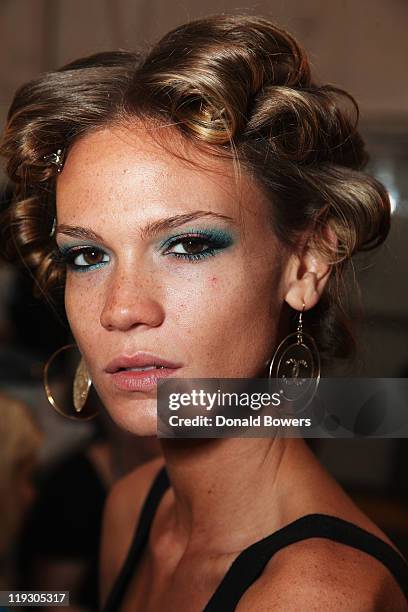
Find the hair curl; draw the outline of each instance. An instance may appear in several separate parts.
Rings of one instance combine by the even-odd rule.
[[[63,271],[53,261],[54,240],[49,236],[54,217],[56,168],[44,158],[61,147],[66,155],[70,147],[81,136],[108,125],[131,123],[136,118],[154,126],[171,124],[184,138],[214,155],[230,159],[250,173],[271,202],[271,217],[276,234],[285,246],[295,250],[300,235],[311,227],[310,242],[326,255],[334,267],[321,300],[308,314],[307,321],[316,339],[323,361],[354,352],[354,340],[342,303],[340,290],[345,265],[355,253],[376,247],[386,239],[390,223],[390,201],[384,185],[362,172],[369,158],[357,128],[359,113],[357,104],[351,95],[335,86],[319,84],[312,78],[307,56],[290,34],[261,17],[238,15],[215,15],[187,23],[172,30],[150,49],[133,53],[120,51],[101,53],[77,60],[56,71],[45,74],[18,89],[10,109],[1,152],[7,160],[7,173],[15,185],[15,197],[3,227],[9,251],[17,251],[34,271],[40,287],[48,289],[63,285]],[[337,245],[328,239],[328,226],[337,239]]]

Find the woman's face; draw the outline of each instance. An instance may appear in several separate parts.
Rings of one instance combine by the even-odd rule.
[[[156,431],[156,375],[188,378],[241,378],[263,376],[276,342],[277,324],[284,297],[282,275],[286,259],[268,221],[268,203],[246,176],[236,183],[231,162],[209,158],[205,161],[213,173],[181,161],[158,145],[144,128],[104,129],[78,140],[71,149],[57,183],[57,242],[68,263],[65,295],[66,309],[71,328],[100,397],[117,424],[139,435],[153,435]],[[157,364],[157,360],[166,360],[178,369],[151,369],[144,375],[134,368]],[[184,151],[194,160],[196,152],[184,144]]]

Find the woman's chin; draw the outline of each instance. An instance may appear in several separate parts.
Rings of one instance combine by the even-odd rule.
[[[157,401],[155,397],[153,398],[133,398],[126,400],[122,400],[118,402],[114,400],[105,404],[108,412],[113,421],[121,428],[141,437],[148,436],[153,436],[157,435]]]

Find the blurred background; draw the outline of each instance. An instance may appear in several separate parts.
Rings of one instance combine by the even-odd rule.
[[[188,20],[220,12],[264,15],[291,32],[308,51],[316,77],[351,91],[361,107],[361,128],[371,155],[369,170],[387,186],[393,206],[392,232],[386,244],[373,256],[356,259],[354,269],[361,288],[363,319],[354,311],[360,351],[352,370],[355,375],[378,377],[408,377],[408,171],[408,80],[406,70],[408,51],[408,3],[404,0],[311,0],[301,3],[295,0],[273,0],[241,4],[225,0],[207,0],[206,4],[190,0],[0,0],[0,122],[2,126],[16,87],[39,74],[84,55],[103,50],[132,49],[149,44],[170,29]],[[105,417],[80,423],[65,419],[50,408],[41,383],[44,364],[54,351],[71,341],[64,315],[32,297],[32,281],[27,271],[0,261],[0,483],[1,498],[12,500],[2,508],[9,521],[3,521],[0,536],[0,588],[71,590],[71,610],[96,610],[97,577],[95,572],[102,506],[108,489],[118,477],[158,452],[157,440],[130,439]],[[404,554],[408,555],[407,469],[408,449],[405,439],[321,440],[314,444],[316,453],[362,508],[392,537]],[[2,173],[2,208],[11,196]],[[62,369],[59,382],[63,390],[69,375]]]

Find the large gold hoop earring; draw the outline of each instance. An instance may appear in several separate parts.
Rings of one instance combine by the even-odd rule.
[[[62,362],[58,363],[58,359],[65,351],[74,349],[79,350],[75,344],[70,344],[62,347],[53,353],[44,366],[43,381],[46,397],[53,408],[64,417],[76,420],[89,420],[97,416],[98,412],[94,402],[88,402],[92,382],[87,368],[85,362],[81,357],[74,373],[71,398],[67,401],[67,393],[60,389],[59,394],[52,390],[51,385],[52,374],[51,373],[51,368],[55,369],[55,373],[61,374],[64,370],[61,368]],[[68,408],[63,405],[68,403]]]
[[[268,378],[278,379],[281,384],[281,396],[290,403],[299,402],[303,410],[311,402],[317,391],[321,375],[319,351],[313,337],[303,330],[303,316],[305,308],[305,303],[303,303],[302,311],[299,313],[296,331],[289,334],[282,340],[275,351],[270,363]]]

